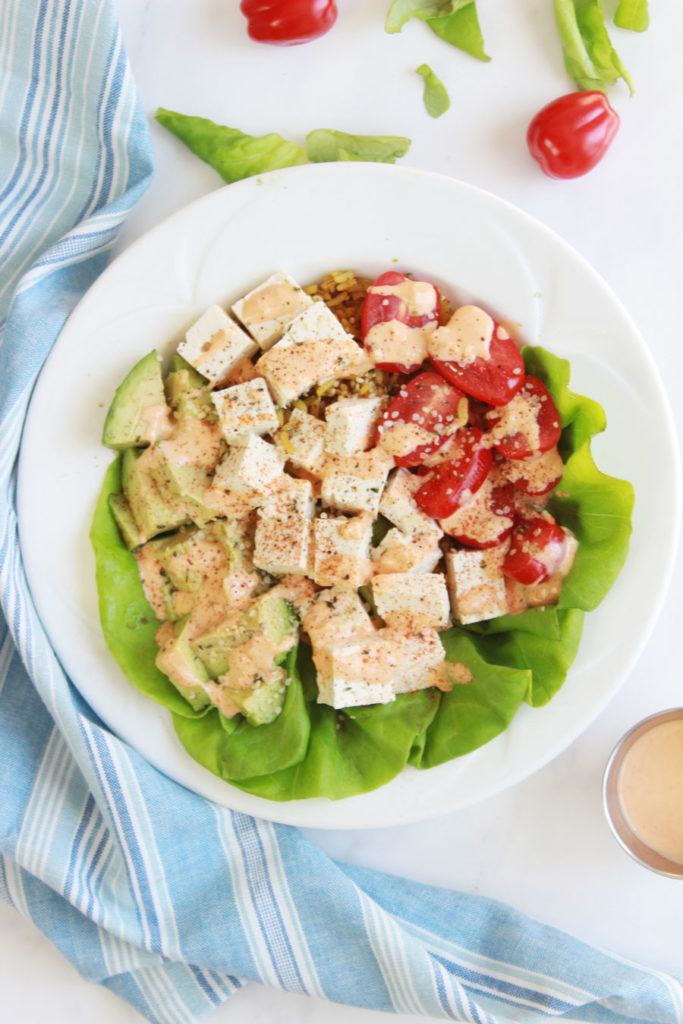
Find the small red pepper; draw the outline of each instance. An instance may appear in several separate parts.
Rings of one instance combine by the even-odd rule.
[[[293,45],[308,42],[326,33],[333,25],[337,17],[337,9],[334,0],[241,0],[240,9],[248,20],[247,33],[253,40],[277,45]]]
[[[602,91],[579,91],[562,96],[542,108],[530,122],[527,132],[527,144],[530,152],[547,176],[566,179],[580,176],[591,170],[603,157],[619,127],[619,117]]]

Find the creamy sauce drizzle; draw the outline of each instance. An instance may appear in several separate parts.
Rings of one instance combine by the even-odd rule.
[[[433,435],[422,427],[415,423],[397,422],[395,426],[390,426],[380,434],[379,447],[388,454],[394,457],[406,456],[419,446],[429,444],[434,441]]]
[[[683,719],[673,719],[657,725],[641,735],[626,754],[619,774],[617,786],[622,809],[634,833],[648,847],[678,864],[683,864]]]
[[[419,365],[427,359],[429,342],[436,328],[432,322],[422,327],[410,327],[399,320],[395,319],[374,325],[365,336],[365,342],[370,350],[374,363],[396,363],[403,366]]]
[[[241,312],[243,319],[251,324],[264,323],[290,315],[305,305],[301,290],[289,282],[271,284],[256,291],[244,301]]]
[[[387,296],[397,296],[400,301],[400,315],[419,316],[427,315],[433,311],[436,305],[437,295],[435,287],[427,282],[418,281],[407,278],[405,280],[393,285],[374,285],[370,290],[373,294]]]
[[[437,328],[430,339],[429,348],[429,355],[441,361],[452,361],[464,366],[470,364],[477,358],[488,359],[495,321],[483,310],[474,305],[466,305],[458,308],[453,314],[447,324]]]

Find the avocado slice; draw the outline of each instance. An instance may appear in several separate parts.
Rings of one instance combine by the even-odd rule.
[[[129,550],[133,550],[145,542],[147,538],[136,522],[131,509],[130,504],[123,493],[109,494],[108,502],[111,513],[118,527],[124,543]]]
[[[212,401],[210,387],[206,378],[204,377],[184,359],[176,353],[172,358],[170,370],[165,382],[166,399],[178,420],[191,416],[211,423],[217,422],[218,417],[217,411]]]
[[[156,665],[169,679],[194,710],[201,710],[210,704],[210,700],[202,685],[209,682],[209,677],[202,663],[193,650],[186,636],[187,620],[180,620],[174,627],[174,635],[160,647],[155,660]]]
[[[224,675],[228,671],[230,650],[244,642],[255,633],[263,633],[270,643],[275,647],[279,646],[284,637],[289,635],[295,636],[298,628],[298,618],[287,601],[279,594],[269,591],[257,597],[246,611],[231,616],[221,622],[218,627],[196,638],[193,642],[193,649],[202,661],[212,677]]]
[[[194,594],[199,591],[206,576],[206,566],[202,564],[202,557],[193,557],[193,550],[206,541],[217,543],[212,527],[198,528],[194,526],[187,526],[172,534],[154,541],[155,553],[173,587]],[[222,547],[217,547],[216,553],[220,553],[226,573],[230,567]]]
[[[229,695],[250,724],[256,726],[268,724],[280,714],[285,700],[287,684],[287,672],[282,668],[277,668],[271,672],[254,687],[246,690],[238,690],[225,686],[224,691]]]
[[[116,450],[124,450],[131,447],[143,446],[155,440],[152,419],[146,419],[145,412],[154,408],[167,407],[159,359],[157,351],[153,351],[137,362],[117,389],[105,419],[102,438],[105,445]]]
[[[161,477],[162,483],[160,487],[159,474],[154,464],[157,460],[151,460],[141,457],[148,452],[140,453],[135,448],[128,448],[124,454],[122,462],[122,488],[134,520],[145,541],[159,534],[173,530],[189,522],[191,518],[187,506],[177,489],[173,489],[167,482],[165,488],[163,473]]]

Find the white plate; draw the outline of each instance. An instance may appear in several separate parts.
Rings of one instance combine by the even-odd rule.
[[[592,269],[559,238],[525,214],[493,196],[449,178],[400,167],[347,163],[296,167],[222,188],[174,215],[126,251],[96,282],[71,316],[38,381],[25,428],[19,472],[19,522],[25,566],[38,610],[64,667],[86,700],[109,726],[167,775],[218,803],[273,820],[321,828],[377,827],[419,820],[479,801],[536,771],[578,736],[611,698],[640,653],[653,626],[668,583],[669,552],[675,549],[681,492],[675,438],[664,393],[645,344],[619,302]],[[104,644],[97,616],[94,565],[87,532],[110,453],[99,444],[103,419],[115,388],[136,360],[153,347],[169,353],[186,328],[209,303],[234,300],[276,269],[284,268],[304,284],[330,269],[348,267],[373,275],[389,268],[412,269],[442,283],[459,300],[477,300],[494,312],[520,324],[523,341],[542,344],[572,361],[572,390],[595,397],[606,409],[609,427],[592,445],[602,471],[633,481],[637,495],[634,536],[625,569],[600,608],[587,616],[579,654],[560,693],[542,710],[523,707],[506,733],[472,754],[426,772],[409,769],[378,791],[337,802],[322,799],[276,803],[242,793],[193,762],[177,742],[168,712],[130,686]]]

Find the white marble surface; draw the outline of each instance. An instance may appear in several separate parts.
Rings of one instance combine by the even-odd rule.
[[[681,435],[683,222],[680,176],[683,163],[683,81],[679,61],[683,8],[677,0],[652,4],[652,27],[642,37],[614,30],[616,46],[635,80],[635,96],[619,85],[610,94],[623,119],[620,132],[606,160],[587,177],[569,183],[547,180],[529,159],[523,142],[527,122],[541,105],[569,89],[549,4],[546,0],[480,0],[478,8],[492,62],[483,65],[443,44],[417,21],[392,37],[382,31],[388,0],[341,0],[338,23],[325,38],[303,47],[277,49],[249,42],[237,0],[118,0],[122,27],[145,113],[150,117],[158,105],[209,117],[256,134],[274,129],[299,142],[312,127],[410,135],[414,143],[405,163],[450,174],[488,189],[535,215],[566,238],[607,280],[645,335],[664,380]],[[613,840],[602,815],[600,789],[603,766],[616,739],[641,716],[683,702],[679,653],[683,561],[672,551],[675,569],[668,600],[643,655],[611,704],[577,741],[536,775],[478,806],[417,825],[360,832],[310,832],[311,837],[333,856],[422,880],[496,897],[600,946],[683,977],[680,924],[683,914],[683,884],[651,874],[630,861]],[[106,991],[86,984],[48,942],[6,906],[0,904],[0,953],[3,1019],[16,1022],[134,1024],[140,1015]],[[151,127],[158,164],[156,180],[131,217],[122,246],[185,203],[221,184],[215,174],[154,123]],[[289,1018],[319,1024],[381,1024],[386,1015],[346,1008],[249,986],[209,1017],[212,1023],[272,1024]],[[415,67],[426,60],[447,84],[453,103],[449,112],[437,121],[425,114]]]

